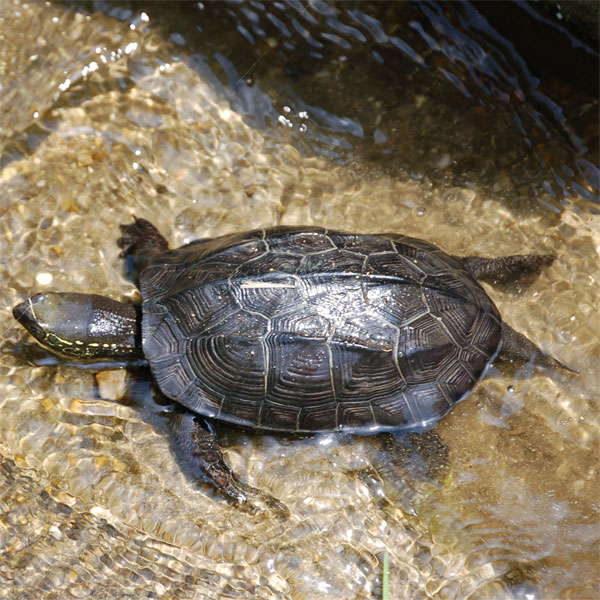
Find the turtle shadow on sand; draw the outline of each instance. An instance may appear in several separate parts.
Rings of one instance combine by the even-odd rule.
[[[139,282],[143,302],[140,307],[92,294],[47,292],[30,297],[12,309],[15,317],[43,346],[71,361],[97,362],[115,360],[121,363],[147,361],[159,391],[177,404],[170,417],[175,447],[193,478],[207,479],[238,503],[257,502],[284,514],[286,508],[277,500],[243,483],[225,463],[216,439],[212,420],[266,433],[309,434],[326,431],[364,434],[421,432],[429,429],[471,391],[493,360],[532,361],[545,368],[572,371],[502,321],[497,308],[477,280],[503,282],[533,276],[554,261],[553,255],[519,255],[495,258],[453,257],[427,242],[398,234],[358,235],[311,227],[277,227],[199,240],[173,250],[151,222],[139,218],[124,226],[119,244]],[[400,436],[394,445],[401,451],[408,446]]]

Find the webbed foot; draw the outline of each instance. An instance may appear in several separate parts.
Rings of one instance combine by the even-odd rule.
[[[275,498],[251,486],[240,481],[236,474],[227,466],[217,442],[214,430],[200,417],[189,412],[178,412],[173,415],[172,423],[176,445],[182,457],[192,470],[193,476],[203,480],[207,479],[241,506],[245,506],[258,510],[270,509],[281,518],[287,518],[289,511],[285,506]]]

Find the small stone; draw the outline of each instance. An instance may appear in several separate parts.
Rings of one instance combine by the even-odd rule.
[[[125,395],[126,387],[126,371],[122,369],[114,370],[102,371],[96,374],[96,379],[98,386],[100,397],[106,400],[119,400]]]
[[[36,275],[36,283],[41,286],[46,286],[52,283],[53,277],[51,273],[45,272],[41,272]]]
[[[251,197],[255,194],[257,190],[257,186],[253,184],[246,186],[244,189],[245,194],[249,197]]]
[[[60,530],[57,525],[52,525],[48,530],[51,536],[55,539],[59,541],[63,538],[63,534]]]
[[[87,166],[91,165],[93,161],[92,156],[90,153],[86,152],[82,153],[77,156],[77,162],[78,166]]]

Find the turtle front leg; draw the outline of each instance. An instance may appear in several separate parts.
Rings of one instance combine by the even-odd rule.
[[[124,235],[117,240],[119,247],[123,248],[122,257],[131,257],[133,261],[133,267],[139,274],[143,269],[152,259],[156,255],[168,250],[168,242],[151,222],[141,218],[134,217],[134,223],[126,224],[119,225]]]
[[[207,429],[201,419],[189,412],[177,412],[172,418],[172,423],[176,445],[182,457],[191,468],[195,477],[208,479],[218,488],[241,503],[246,502],[248,498],[245,488],[234,473],[225,463],[220,449],[216,441],[215,433]]]
[[[200,479],[209,480],[217,487],[240,504],[253,503],[257,500],[269,507],[281,516],[286,517],[289,513],[286,507],[273,497],[240,481],[237,476],[226,464],[220,449],[217,443],[214,431],[209,430],[204,420],[190,412],[176,412],[172,418],[172,423],[176,446],[182,457],[190,467],[194,476]]]

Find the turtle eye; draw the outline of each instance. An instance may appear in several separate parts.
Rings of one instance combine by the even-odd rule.
[[[45,338],[45,333],[43,329],[38,325],[32,322],[27,323],[26,327],[29,333],[35,338],[41,341]]]

